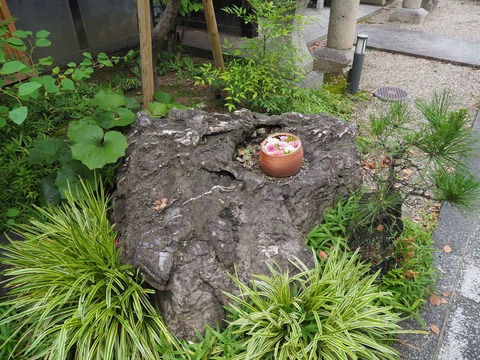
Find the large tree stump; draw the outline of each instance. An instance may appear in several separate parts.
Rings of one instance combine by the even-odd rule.
[[[207,324],[214,326],[225,318],[223,306],[229,302],[223,291],[235,292],[235,287],[229,277],[236,270],[240,278],[247,282],[255,274],[268,273],[264,261],[270,259],[285,267],[289,265],[289,260],[296,257],[311,266],[313,257],[311,250],[304,245],[305,236],[322,218],[322,211],[331,204],[336,196],[358,186],[360,181],[359,156],[356,146],[356,129],[354,125],[326,115],[309,116],[290,114],[270,117],[242,110],[229,114],[211,114],[195,110],[183,111],[171,110],[168,118],[156,120],[143,119],[129,136],[129,145],[125,163],[119,171],[113,216],[119,235],[119,243],[123,250],[123,260],[141,269],[150,285],[158,289],[158,303],[166,321],[173,333],[180,337],[191,338]],[[304,165],[298,175],[282,179],[269,178],[255,168],[249,169],[236,160],[238,148],[252,142],[260,142],[266,135],[254,137],[258,128],[273,129],[300,135],[305,151]]]

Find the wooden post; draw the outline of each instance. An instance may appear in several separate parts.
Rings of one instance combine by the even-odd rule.
[[[216,19],[214,10],[213,5],[213,0],[202,0],[203,4],[205,17],[211,46],[212,48],[212,52],[215,65],[218,68],[222,71],[224,71],[224,63],[221,48]]]
[[[154,84],[153,71],[152,41],[151,30],[151,21],[149,0],[137,0],[138,27],[139,27],[140,52],[141,64],[143,106],[148,109],[148,105],[153,101]]]

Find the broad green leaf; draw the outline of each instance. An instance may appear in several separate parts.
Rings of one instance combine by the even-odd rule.
[[[149,103],[149,111],[151,115],[160,116],[164,116],[168,113],[169,109],[167,105],[165,103],[153,102],[154,103]]]
[[[13,218],[19,215],[21,211],[16,208],[9,208],[7,211],[7,217],[12,218]]]
[[[51,45],[51,41],[45,38],[40,38],[36,40],[35,43],[38,47],[47,47]]]
[[[59,87],[56,85],[56,81],[53,77],[49,76],[43,76],[36,78],[32,78],[31,81],[37,82],[43,85],[46,91],[50,93],[56,93],[59,91]]]
[[[65,143],[63,140],[55,138],[48,138],[43,140],[37,141],[32,149],[30,149],[29,158],[29,162],[33,164],[39,164],[44,163],[51,164],[57,160],[63,154],[65,147]]]
[[[39,61],[40,64],[46,66],[51,66],[53,63],[53,57],[51,56],[47,56],[49,57],[40,58]]]
[[[75,69],[72,75],[72,79],[79,81],[85,78],[88,78],[89,76],[85,71],[77,68],[78,69]]]
[[[6,127],[7,122],[5,118],[4,117],[0,117],[0,128],[4,127],[5,125]]]
[[[50,35],[50,32],[46,30],[41,30],[37,32],[36,35],[37,38],[45,38]]]
[[[71,91],[75,90],[75,85],[73,81],[67,78],[65,78],[61,80],[61,84],[63,89],[67,90],[71,90]]]
[[[124,108],[117,108],[114,113],[113,111],[103,113],[98,116],[97,121],[98,125],[105,129],[110,129],[116,127],[129,125],[135,122],[135,114],[131,110]]]
[[[92,55],[91,54],[87,52],[83,52],[82,55],[87,58],[90,59],[92,59]]]
[[[175,108],[182,110],[186,110],[191,109],[191,108],[182,104],[175,102],[174,102],[170,104],[167,104],[168,109]]]
[[[3,47],[0,47],[0,63],[4,63],[6,61],[4,52]]]
[[[135,97],[128,97],[127,100],[126,108],[135,110],[139,108],[139,104]]]
[[[32,35],[32,33],[31,31],[17,30],[11,34],[19,38],[26,38],[31,35]]]
[[[36,90],[38,89],[43,85],[37,82],[28,82],[26,83],[22,83],[19,87],[18,92],[20,96],[26,96],[31,94]]]
[[[14,109],[9,112],[9,117],[12,121],[18,125],[21,125],[24,121],[28,115],[28,108],[24,106],[20,106],[22,107],[16,108]]]
[[[63,164],[63,166],[58,170],[56,179],[55,184],[58,188],[61,194],[62,199],[66,199],[66,192],[68,192],[69,187],[74,197],[77,197],[80,192],[82,192],[81,179],[85,179],[91,184],[93,188],[97,188],[95,184],[98,182],[98,176],[95,176],[95,171],[90,170],[84,165],[79,161],[73,160]]]
[[[23,70],[27,68],[27,66],[23,63],[17,60],[12,60],[14,61],[9,61],[3,64],[2,68],[0,72],[2,74],[7,75],[15,73]]]
[[[168,93],[159,91],[157,91],[154,93],[154,97],[156,101],[160,103],[169,104],[173,102],[174,101],[174,97]]]
[[[0,114],[2,114],[8,112],[10,109],[8,107],[1,105],[0,106]]]
[[[42,180],[40,188],[39,201],[42,205],[47,206],[55,206],[59,204],[62,198],[60,192],[55,184],[55,180],[53,176],[49,176]]]
[[[4,40],[13,48],[19,50],[26,50],[26,47],[22,39],[18,38],[8,38]]]
[[[109,111],[113,111],[120,107],[127,105],[127,98],[122,95],[114,93],[108,93],[102,90],[97,93],[92,101],[96,105],[102,109]]]
[[[73,158],[79,160],[91,170],[101,168],[107,164],[116,162],[122,156],[123,156],[128,145],[125,136],[119,132],[115,131],[111,131],[104,134],[102,129],[98,126],[94,125],[84,125],[81,130],[73,132],[69,129],[68,136],[75,143],[71,147]]]

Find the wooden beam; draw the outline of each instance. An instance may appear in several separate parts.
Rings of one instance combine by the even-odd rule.
[[[220,42],[217,24],[213,4],[213,0],[202,0],[203,4],[205,17],[213,56],[214,62],[216,67],[223,71],[224,71],[224,64]]]
[[[149,0],[137,0],[138,28],[139,26],[140,53],[141,69],[142,83],[143,103],[144,107],[148,109],[148,105],[153,101],[154,84],[153,69],[152,42],[150,8]]]

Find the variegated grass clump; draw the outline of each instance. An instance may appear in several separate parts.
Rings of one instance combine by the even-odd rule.
[[[291,274],[287,271],[283,272],[276,266],[268,265],[272,276],[256,275],[250,286],[243,283],[237,278],[233,278],[239,288],[239,295],[226,294],[231,298],[232,302],[228,308],[232,317],[230,325],[234,327],[234,333],[242,335],[244,350],[234,359],[322,359],[326,360],[365,359],[398,359],[398,353],[385,343],[401,330],[397,324],[399,317],[391,311],[390,307],[377,305],[380,298],[390,298],[390,293],[380,292],[375,282],[377,275],[368,275],[368,267],[358,262],[358,254],[349,255],[336,249],[331,252],[326,260],[317,260],[314,268],[310,269],[298,260],[293,263],[299,271],[295,274]]]
[[[141,286],[143,280],[137,271],[130,266],[121,264],[118,257],[119,252],[114,245],[116,234],[107,218],[107,200],[101,188],[97,193],[83,183],[83,193],[74,198],[68,193],[66,202],[60,207],[38,209],[39,220],[31,220],[30,224],[16,228],[25,241],[12,241],[2,248],[4,257],[1,261],[11,267],[5,272],[8,277],[9,299],[2,302],[0,306],[9,309],[0,316],[0,327],[11,322],[16,326],[8,339],[0,344],[0,349],[14,345],[9,358],[20,359],[165,359],[157,350],[177,347],[175,342],[147,295],[154,292]]]

